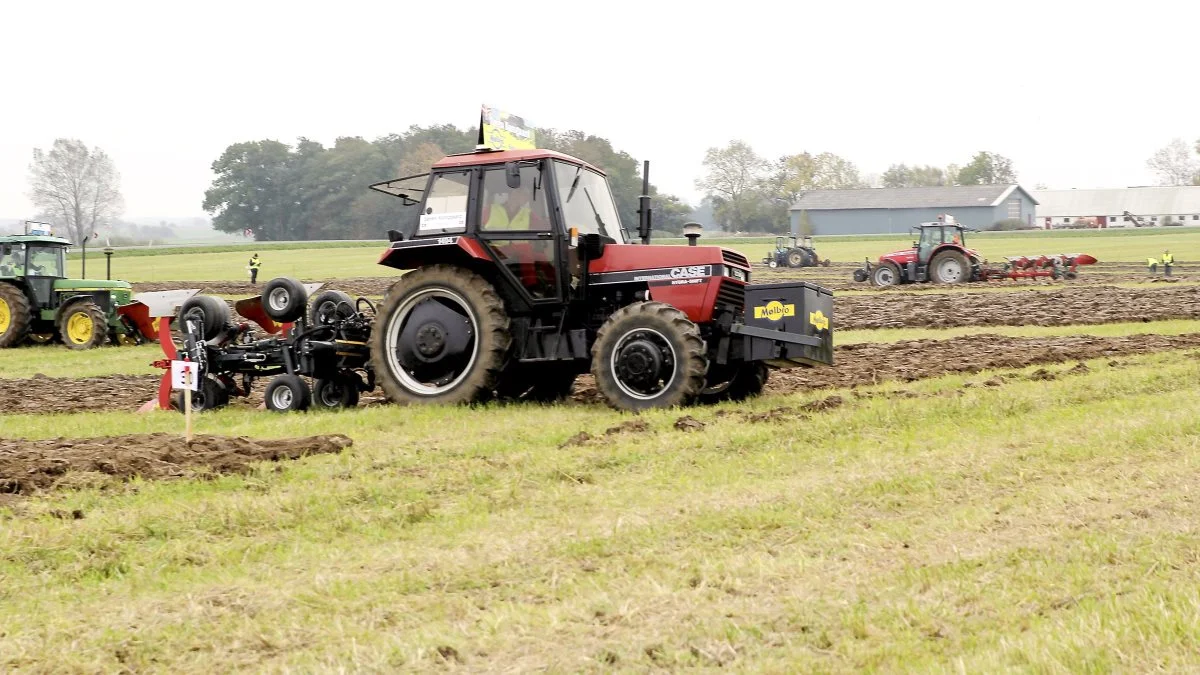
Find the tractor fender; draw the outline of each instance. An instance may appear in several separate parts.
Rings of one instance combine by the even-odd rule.
[[[109,291],[105,290],[100,290],[72,295],[64,300],[55,312],[54,319],[55,326],[58,324],[63,314],[72,306],[80,302],[90,302],[95,304],[101,308],[105,313],[107,318],[111,319],[112,312],[111,303],[111,295]]]
[[[461,264],[474,260],[491,260],[484,246],[474,238],[462,236],[445,236],[393,242],[380,256],[378,264],[402,270],[412,269],[433,264]]]

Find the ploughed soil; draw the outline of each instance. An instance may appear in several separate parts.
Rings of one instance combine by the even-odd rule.
[[[939,328],[963,326],[1008,325],[1053,325],[1092,324],[1200,318],[1200,290],[1192,286],[1173,286],[1166,284],[1160,288],[1128,288],[1112,286],[1061,287],[1057,290],[1002,293],[887,293],[835,296],[834,330],[915,327]]]
[[[985,287],[1006,288],[1017,290],[1033,287],[1071,287],[1123,283],[1140,283],[1151,282],[1169,284],[1173,282],[1198,280],[1195,265],[1173,267],[1171,279],[1164,279],[1161,265],[1155,277],[1149,274],[1144,264],[1128,262],[1101,262],[1091,265],[1077,267],[1078,277],[1071,280],[1053,280],[1047,277],[974,283],[968,284],[964,288]],[[797,268],[770,268],[759,261],[752,261],[752,280],[757,283],[769,283],[793,280],[802,280],[818,284],[835,291],[871,291],[885,293],[898,293],[936,289],[938,285],[928,283],[918,284],[908,284],[881,289],[873,286],[868,282],[854,282],[853,271],[862,267],[862,261],[853,263],[835,262],[827,267]]]
[[[911,381],[936,377],[953,373],[974,373],[989,369],[1023,368],[1028,366],[1132,355],[1176,349],[1200,348],[1200,333],[1175,336],[1145,335],[1118,337],[1072,336],[1045,338],[1011,337],[987,334],[964,336],[942,340],[932,339],[846,345],[835,348],[834,365],[829,367],[772,370],[766,389],[767,393],[783,394],[799,391],[824,388],[849,388],[872,385],[890,381]],[[573,399],[586,402],[603,401],[589,375],[578,379]]]
[[[230,474],[248,472],[252,462],[293,460],[307,455],[337,453],[352,445],[352,439],[343,435],[329,435],[277,440],[257,440],[244,437],[196,436],[188,443],[180,434],[148,434],[78,439],[59,438],[47,440],[0,439],[0,495],[26,495],[59,487],[96,483],[80,479],[80,473],[103,479],[127,480],[134,477],[150,480],[160,480],[200,473]]]
[[[108,376],[73,379],[38,376],[22,379],[0,379],[0,414],[37,414],[57,412],[83,412],[96,411],[135,410],[143,403],[156,395],[160,376],[150,375],[112,375]]]

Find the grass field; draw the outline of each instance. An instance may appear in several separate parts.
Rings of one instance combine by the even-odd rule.
[[[376,263],[385,246],[383,242],[337,242],[304,249],[304,243],[271,244],[265,243],[251,251],[245,248],[217,247],[196,250],[160,249],[157,255],[149,255],[143,250],[118,252],[112,259],[113,277],[132,281],[217,280],[247,280],[246,261],[253,252],[259,252],[264,263],[259,277],[293,276],[305,279],[322,279],[393,275],[397,272]],[[999,259],[1006,255],[1089,253],[1106,262],[1144,262],[1147,257],[1160,255],[1165,248],[1172,250],[1179,263],[1185,266],[1200,259],[1200,228],[1186,230],[1164,229],[1155,230],[1045,231],[982,233],[968,237],[969,244],[991,259]],[[843,262],[859,262],[908,245],[911,240],[907,235],[856,237],[817,237],[815,243],[821,257]],[[733,247],[754,261],[761,260],[774,245],[771,238],[751,238],[731,239],[709,238],[700,241]],[[89,277],[104,276],[104,256],[92,250],[88,257]],[[79,276],[82,262],[74,256],[68,265],[71,276]],[[663,240],[667,243],[681,244],[683,240]]]
[[[1153,354],[1054,381],[965,389],[957,376],[905,385],[916,398],[854,399],[832,411],[760,425],[712,408],[688,411],[706,425],[702,434],[675,430],[676,411],[646,414],[646,431],[603,434],[629,417],[594,406],[376,409],[285,417],[232,409],[200,418],[197,431],[269,437],[344,431],[357,441],[348,453],[271,466],[246,476],[84,488],[35,499],[0,514],[0,664],[6,670],[225,672],[231,670],[351,670],[584,671],[731,667],[743,671],[1187,671],[1199,664],[1194,648],[1200,585],[1195,573],[1200,360]],[[1,416],[5,435],[30,438],[179,430],[178,414],[127,415]],[[758,412],[817,398],[811,394],[761,399],[747,407]],[[602,439],[563,447],[580,430]]]

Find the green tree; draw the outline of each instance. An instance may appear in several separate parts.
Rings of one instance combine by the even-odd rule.
[[[962,168],[957,175],[959,185],[982,185],[1009,184],[1017,182],[1017,177],[1011,160],[995,153],[981,151],[974,156],[971,162]]]
[[[758,215],[763,197],[759,189],[765,178],[769,167],[767,162],[755,153],[749,145],[742,141],[733,140],[724,148],[711,147],[707,150],[703,162],[706,172],[704,176],[695,181],[696,186],[713,200],[716,219],[726,231],[744,231],[750,221]]]
[[[883,186],[889,188],[936,186],[947,185],[947,178],[945,172],[940,168],[932,166],[921,166],[915,165],[910,167],[904,164],[892,164],[882,176]]]
[[[239,233],[249,229],[258,240],[286,240],[304,238],[305,230],[296,188],[298,158],[303,155],[293,153],[289,145],[273,140],[237,143],[229,146],[212,165],[216,178],[205,194],[203,209],[213,215],[213,227],[219,231]],[[318,152],[314,145],[306,145],[305,150],[310,156]]]

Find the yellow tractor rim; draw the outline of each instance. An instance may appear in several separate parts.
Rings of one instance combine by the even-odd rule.
[[[67,321],[67,337],[75,344],[84,344],[90,341],[92,337],[94,328],[94,323],[91,317],[85,312],[80,311],[72,314]]]
[[[5,334],[9,329],[11,322],[11,312],[7,300],[0,298],[0,335]]]

